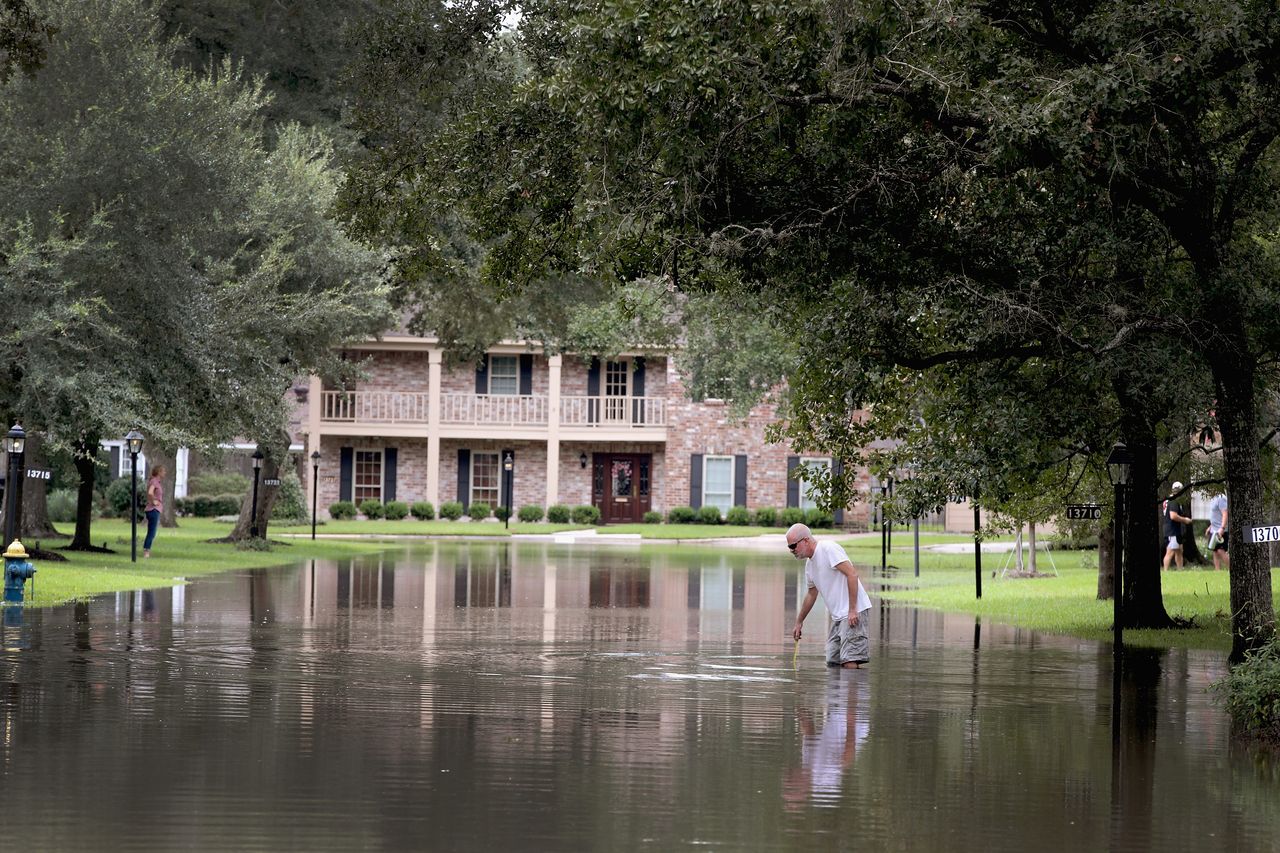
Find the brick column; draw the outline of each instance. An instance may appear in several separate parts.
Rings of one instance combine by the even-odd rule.
[[[549,507],[559,502],[559,493],[560,422],[561,376],[562,356],[558,354],[549,357],[548,413],[546,491],[546,506]]]
[[[440,432],[441,414],[442,350],[433,347],[429,352],[429,372],[427,452],[426,500],[439,507],[440,467]]]

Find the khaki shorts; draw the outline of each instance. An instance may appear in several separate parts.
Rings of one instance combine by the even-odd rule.
[[[850,662],[865,663],[869,662],[869,645],[868,624],[871,608],[858,613],[858,625],[849,625],[847,619],[831,621],[826,646],[826,661],[828,666],[838,666]]]

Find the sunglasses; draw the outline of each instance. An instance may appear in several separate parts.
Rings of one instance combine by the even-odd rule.
[[[789,543],[787,546],[790,551],[794,553],[800,543],[801,542]]]

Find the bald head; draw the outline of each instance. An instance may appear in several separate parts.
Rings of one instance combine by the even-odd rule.
[[[786,533],[786,541],[789,546],[805,539],[811,538],[812,535],[809,527],[802,523],[795,523],[789,527]]]

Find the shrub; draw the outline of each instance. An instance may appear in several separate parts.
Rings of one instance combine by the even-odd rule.
[[[410,508],[410,512],[415,519],[423,521],[429,521],[435,519],[435,507],[431,502],[423,501],[415,501]]]
[[[55,489],[47,495],[47,506],[50,520],[56,523],[72,523],[76,521],[77,497],[77,490],[71,489]]]
[[[697,515],[698,521],[704,524],[715,525],[722,523],[723,519],[719,507],[709,505],[705,505],[698,510]]]
[[[568,506],[558,504],[550,506],[547,510],[547,518],[549,522],[557,524],[565,524],[570,522],[571,512]]]
[[[670,509],[667,516],[668,523],[675,524],[689,524],[694,522],[697,516],[696,512],[692,507],[686,506],[677,506]]]
[[[272,509],[272,519],[277,520],[304,523],[310,520],[310,514],[306,504],[306,497],[299,479],[295,471],[290,468],[281,473],[280,477],[281,481],[275,502]]]
[[[374,520],[382,518],[384,513],[384,508],[381,501],[372,499],[366,499],[360,503],[360,511],[368,519]]]
[[[580,505],[573,507],[571,513],[572,523],[586,525],[596,525],[600,523],[601,515],[600,511],[597,507],[590,505]]]
[[[407,517],[409,513],[409,507],[407,503],[394,500],[386,503],[383,508],[385,518],[396,521],[401,520]]]
[[[337,520],[347,520],[356,518],[357,511],[354,503],[350,501],[337,501],[329,506],[328,511],[331,518]]]
[[[754,524],[764,527],[771,527],[776,526],[778,514],[776,508],[770,507],[763,507],[756,510],[754,517]]]
[[[226,494],[207,498],[207,517],[238,515],[243,501],[243,496],[232,494]]]
[[[461,518],[464,513],[464,509],[461,503],[456,501],[446,501],[441,504],[439,510],[439,515],[441,519],[455,521]]]
[[[501,522],[505,522],[511,517],[511,512],[509,508],[505,506],[499,506],[494,509],[494,516]]]
[[[115,480],[107,487],[105,495],[108,508],[113,517],[119,517],[128,518],[128,514],[131,492],[131,478],[123,477]],[[137,489],[138,507],[144,506],[145,494],[145,482],[140,475]]]
[[[526,505],[521,507],[518,512],[518,517],[519,521],[527,523],[536,523],[541,521],[544,516],[544,512],[542,507],[538,505]]]
[[[643,523],[648,524],[660,524],[663,520],[662,512],[651,510],[643,513]]]
[[[1248,654],[1244,660],[1231,669],[1228,676],[1212,685],[1212,690],[1220,696],[1233,720],[1245,730],[1262,740],[1280,745],[1280,639],[1272,639],[1269,643]]]
[[[818,529],[825,528],[832,528],[834,525],[834,516],[830,513],[817,508],[811,508],[805,512],[805,523],[812,528]]]
[[[472,503],[469,508],[467,514],[473,521],[483,520],[489,518],[491,514],[491,507],[486,503]]]
[[[206,472],[190,476],[188,482],[188,494],[210,496],[228,494],[235,494],[242,497],[249,491],[251,483],[249,478],[237,472]]]
[[[805,517],[804,510],[793,507],[788,507],[781,512],[781,522],[783,526],[789,526],[796,523],[804,523]]]
[[[751,523],[751,511],[744,506],[729,507],[729,511],[724,514],[724,519],[726,524],[735,524],[741,526],[747,525]]]

